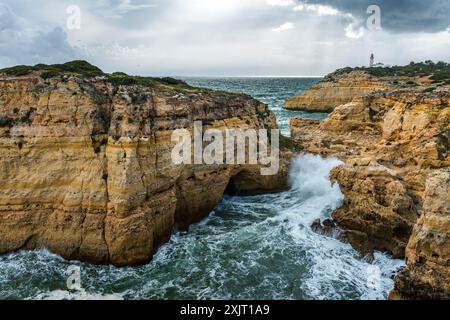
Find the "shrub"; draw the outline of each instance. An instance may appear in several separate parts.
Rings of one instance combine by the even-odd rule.
[[[45,71],[41,73],[41,77],[44,79],[47,79],[55,77],[59,74],[58,73],[53,71]]]
[[[13,126],[14,121],[10,118],[6,117],[4,118],[0,118],[0,127],[9,127]]]
[[[8,75],[15,76],[19,76],[26,75],[33,71],[34,70],[33,67],[29,66],[21,65],[17,65],[19,66],[16,66],[8,68],[0,69],[0,73],[4,73]]]
[[[161,81],[170,85],[177,85],[181,84],[182,85],[186,85],[188,84],[184,81],[177,79],[169,77],[168,77],[161,78]]]
[[[112,77],[108,78],[108,81],[114,85],[136,85],[137,83],[137,81],[131,77],[127,76],[123,76],[125,77]]]
[[[31,120],[31,115],[37,110],[34,108],[30,108],[23,117],[20,118],[20,121],[21,123],[30,124]]]
[[[19,76],[28,74],[33,71],[41,71],[41,75],[45,78],[53,77],[58,75],[69,74],[77,74],[90,77],[104,75],[103,71],[97,67],[92,65],[85,61],[81,60],[76,60],[61,64],[48,65],[44,64],[38,64],[34,66],[29,66],[21,65],[3,69],[0,69],[0,73],[4,73],[8,75]]]

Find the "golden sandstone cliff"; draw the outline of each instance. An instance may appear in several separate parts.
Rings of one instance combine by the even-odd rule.
[[[0,76],[0,254],[22,249],[46,248],[67,258],[122,266],[145,263],[175,229],[184,228],[208,215],[226,190],[241,193],[272,192],[286,188],[288,160],[292,153],[284,150],[279,175],[261,176],[258,165],[174,165],[170,156],[175,143],[170,140],[174,130],[184,128],[191,130],[194,122],[201,119],[205,128],[276,128],[276,119],[267,106],[247,96],[193,88],[171,81],[148,85],[108,81],[106,77],[56,76],[49,70],[46,75],[36,71],[20,76]],[[325,121],[292,118],[291,125],[292,138],[307,152],[339,157],[346,163],[332,171],[332,179],[339,183],[345,196],[344,205],[333,213],[333,221],[316,222],[314,228],[322,233],[331,228],[338,228],[343,239],[370,258],[374,250],[386,251],[396,257],[406,257],[406,267],[397,274],[391,299],[426,298],[450,299],[450,161],[448,152],[450,133],[450,88],[445,86],[431,90],[416,88],[378,91],[385,88],[383,82],[358,72],[345,80],[337,80],[338,88],[321,83],[303,96],[310,98],[311,111],[333,111]]]
[[[390,88],[390,85],[376,77],[372,76],[365,72],[361,71],[354,71],[340,75],[326,78],[314,85],[306,92],[298,96],[287,99],[284,104],[285,109],[312,112],[329,112],[333,111],[335,107],[350,102],[358,96],[379,90],[384,90]]]
[[[208,215],[221,198],[230,181],[238,192],[249,192],[281,190],[286,187],[287,162],[282,163],[279,174],[274,176],[261,176],[257,166],[243,165],[176,165],[171,162],[171,152],[175,143],[170,140],[173,129],[191,128],[195,120],[202,120],[205,127],[222,129],[227,128],[277,128],[275,117],[265,105],[247,96],[161,84],[152,86],[111,84],[104,77],[88,78],[75,76],[45,77],[36,72],[18,77],[0,76],[0,254],[22,249],[46,248],[67,258],[99,263],[111,263],[119,266],[139,264],[148,261],[160,244],[167,240],[175,229],[184,228]]]
[[[391,299],[430,298],[450,299],[450,159],[449,152],[450,124],[450,88],[445,86],[432,90],[423,90],[419,88],[379,92],[361,96],[348,103],[339,106],[323,121],[296,118],[291,120],[291,130],[294,140],[303,147],[305,151],[328,156],[337,156],[346,163],[332,171],[332,179],[338,182],[345,196],[344,205],[333,213],[333,221],[326,221],[323,226],[317,221],[313,227],[322,233],[336,224],[343,240],[347,241],[364,254],[370,256],[374,250],[387,251],[395,257],[406,257],[406,266],[396,277],[394,290],[391,294]]]

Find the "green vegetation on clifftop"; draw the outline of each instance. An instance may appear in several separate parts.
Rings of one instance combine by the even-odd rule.
[[[73,74],[80,75],[86,77],[90,77],[101,76],[105,75],[102,70],[97,67],[92,65],[85,61],[79,60],[72,61],[62,64],[47,65],[45,64],[38,64],[34,66],[30,66],[22,65],[1,69],[0,70],[0,74],[3,73],[7,75],[14,76],[19,76],[26,75],[34,71],[41,72],[41,76],[44,78],[48,78],[68,74]]]
[[[0,69],[0,74],[5,74],[9,76],[23,76],[35,72],[39,73],[41,77],[45,79],[67,75],[73,75],[83,77],[105,77],[106,80],[116,85],[141,85],[146,86],[163,85],[167,85],[182,89],[191,87],[188,84],[181,80],[168,77],[161,78],[151,77],[131,76],[122,72],[116,72],[111,74],[105,73],[99,68],[83,60],[76,60],[61,64],[52,64],[54,65],[39,64],[32,66],[20,65],[8,68]]]
[[[412,62],[405,66],[379,67],[357,67],[353,68],[349,67],[339,69],[323,78],[323,81],[335,81],[340,76],[355,71],[364,71],[371,75],[378,77],[424,77],[429,76],[434,83],[442,83],[440,82],[449,83],[450,81],[450,64],[442,61],[435,63],[430,60],[418,63]]]
[[[168,87],[181,93],[204,93],[219,98],[234,97],[239,96],[247,99],[252,97],[245,94],[202,88],[193,87],[184,81],[169,77],[150,77],[129,75],[123,72],[105,73],[99,68],[83,60],[76,60],[65,63],[49,65],[43,64],[39,64],[32,66],[21,65],[0,69],[0,76],[5,75],[15,77],[24,76],[32,74],[39,75],[42,79],[58,78],[66,76],[74,76],[82,78],[93,78],[98,77],[116,86],[122,85],[127,86],[137,85],[151,87]],[[0,126],[4,125],[0,121]]]

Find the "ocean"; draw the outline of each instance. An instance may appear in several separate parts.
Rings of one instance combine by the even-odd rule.
[[[361,256],[349,245],[332,238],[314,233],[309,226],[317,218],[325,219],[342,204],[343,196],[338,185],[331,183],[328,177],[330,170],[341,163],[337,158],[324,159],[317,155],[301,154],[293,161],[290,173],[291,189],[284,193],[244,197],[225,196],[208,217],[199,223],[191,226],[189,230],[173,234],[169,242],[162,246],[151,262],[143,266],[120,268],[94,265],[73,261],[67,261],[45,250],[33,251],[22,251],[0,256],[0,299],[310,299],[385,299],[393,286],[392,274],[405,262],[392,259],[385,254],[377,252],[371,262]],[[319,79],[312,78],[184,78],[191,85],[221,90],[246,93],[267,104],[276,115],[282,132],[288,136],[289,117],[299,116],[323,119],[326,114],[309,114],[281,109],[285,99],[306,90]],[[69,290],[67,286],[68,272],[74,265],[81,273],[81,290]]]

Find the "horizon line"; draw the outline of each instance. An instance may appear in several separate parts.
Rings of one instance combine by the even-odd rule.
[[[264,75],[262,76],[256,75],[207,75],[175,75],[177,76],[172,76],[170,77],[179,78],[321,78],[325,77],[321,75],[319,76],[297,76],[275,75]]]

